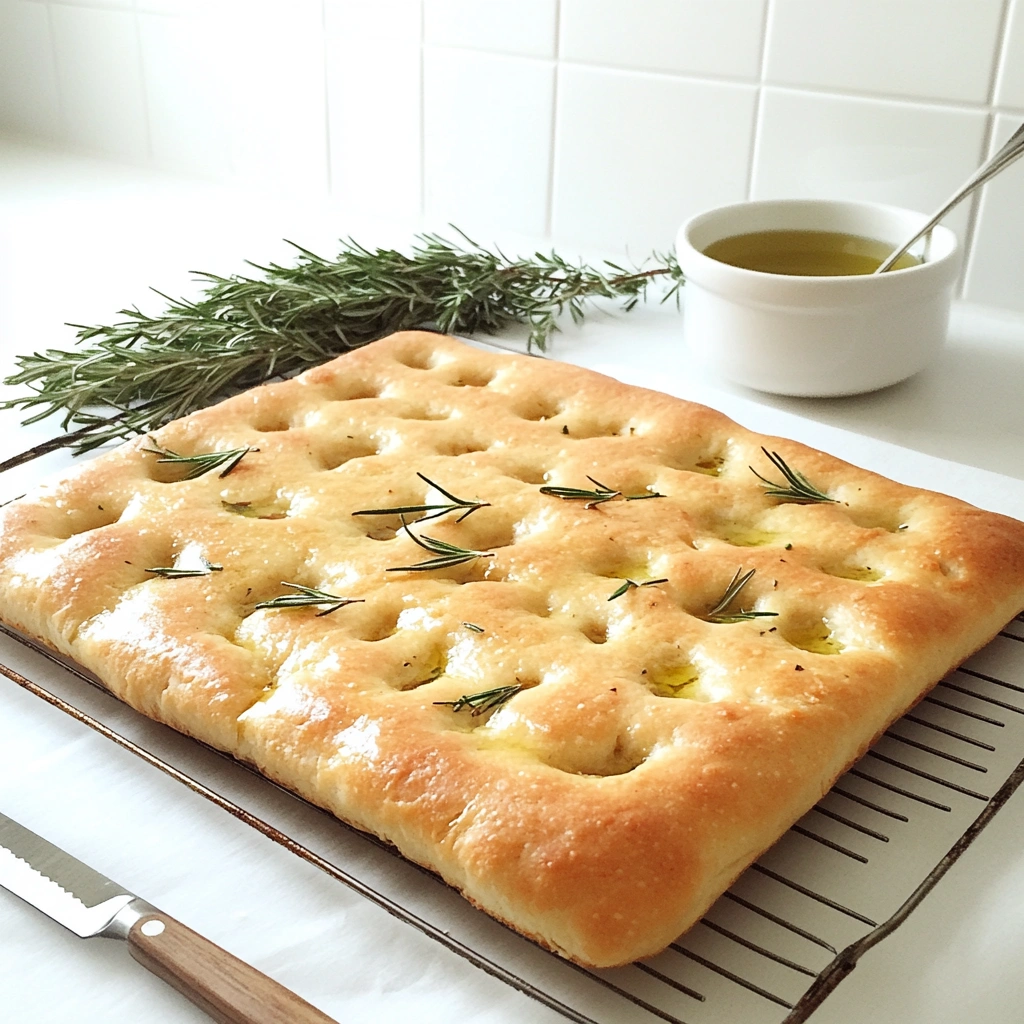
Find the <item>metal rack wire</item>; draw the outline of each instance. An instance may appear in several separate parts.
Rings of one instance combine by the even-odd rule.
[[[696,926],[656,957],[614,970],[590,971],[554,956],[475,911],[431,873],[423,871],[424,906],[414,907],[388,893],[384,872],[372,875],[344,867],[314,849],[320,837],[346,827],[318,813],[308,835],[300,838],[279,828],[230,793],[232,773],[250,778],[251,770],[212,750],[208,780],[178,768],[171,747],[196,742],[175,736],[168,750],[154,750],[152,723],[128,711],[103,689],[109,704],[147,724],[148,746],[105,723],[8,664],[19,648],[9,644],[0,674],[97,731],[481,969],[580,1024],[607,1024],[624,1019],[679,1024],[796,1024],[807,1019],[864,954],[899,925],[991,820],[1024,778],[1024,621],[1010,623],[994,641],[943,680],[914,710],[899,720],[800,822],[741,876]],[[100,686],[87,672],[1,625],[8,638],[61,666],[72,689],[81,680]],[[373,855],[392,864],[398,854],[386,844],[351,829],[353,842],[374,845]],[[272,792],[276,785],[260,777],[260,786]]]

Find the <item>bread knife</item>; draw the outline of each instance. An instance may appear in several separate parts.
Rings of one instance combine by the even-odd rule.
[[[180,992],[220,1024],[333,1024],[337,1023],[287,989],[57,847],[0,812],[0,885],[54,919],[81,938],[101,936],[125,940],[133,958]]]

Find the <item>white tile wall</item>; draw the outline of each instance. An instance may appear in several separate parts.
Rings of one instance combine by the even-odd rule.
[[[1024,236],[1024,159],[985,186],[980,205],[978,220],[967,270],[965,297],[972,301],[1006,307],[1024,311],[1024,290],[1021,272],[1024,256],[1021,252],[1021,240]],[[992,146],[993,153],[1020,125],[1023,117],[1019,114],[998,116]]]
[[[78,6],[98,8],[118,9],[129,11],[134,9],[134,0],[61,0],[61,3],[71,6]]]
[[[572,238],[618,252],[628,248],[638,259],[651,249],[671,246],[678,224],[703,208],[745,199],[757,91],[754,86],[725,83],[700,83],[669,76],[569,65],[559,71],[551,234],[558,238]]]
[[[424,200],[428,223],[438,229],[451,221],[473,234],[509,231],[542,236],[546,230],[555,73],[553,62],[492,55],[468,50],[426,47],[424,51]]]
[[[327,30],[336,36],[341,35],[354,44],[367,40],[385,41],[419,46],[422,40],[422,0],[324,0],[324,19]]]
[[[485,3],[475,0],[424,0],[424,36],[427,44],[472,48],[511,54],[553,59],[556,53],[557,0],[489,0]]]
[[[1024,119],[1024,0],[500,0],[0,0],[0,127],[171,170],[302,194],[330,192],[351,223],[366,219],[440,228],[450,221],[492,240],[506,234],[548,236],[558,247],[595,246],[636,256],[670,243],[679,221],[698,209],[745,197],[800,195],[863,197],[921,208],[937,205],[994,143]],[[969,299],[1024,311],[1022,164],[949,219],[969,247],[963,294]]]
[[[51,5],[49,11],[57,79],[61,102],[63,135],[71,144],[125,158],[145,158],[149,153],[148,119],[141,64],[137,22],[133,11],[61,5]]]
[[[987,118],[981,111],[846,96],[817,94],[768,87],[762,100],[760,140],[752,183],[753,199],[792,197],[846,198],[889,203],[927,212],[937,209],[980,163],[983,157]],[[969,207],[961,206],[946,222],[962,236],[968,225]]]
[[[1007,27],[1002,52],[996,91],[996,99],[999,105],[1014,108],[1024,111],[1024,0],[1011,0]]]
[[[561,55],[564,60],[603,65],[719,77],[757,78],[760,70],[764,16],[767,0],[632,0],[562,0]]]
[[[229,126],[226,115],[228,85],[219,51],[221,41],[211,27],[197,33],[195,25],[209,22],[142,12],[138,19],[143,73],[153,158],[163,167],[199,175],[209,173],[221,177],[230,172]]]
[[[326,26],[327,103],[330,150],[331,187],[342,210],[355,218],[416,222],[420,214],[422,183],[422,60],[419,29],[419,4],[403,3],[402,17],[354,25],[349,10],[336,3],[328,8]],[[416,33],[408,30],[415,18]]]
[[[989,93],[1005,0],[786,0],[773,0],[765,76],[770,82],[822,88],[935,99],[986,102]]]
[[[49,138],[57,138],[60,134],[60,109],[48,11],[44,5],[26,0],[3,0],[0,5],[0,123],[16,130]]]
[[[155,13],[182,16],[193,16],[209,10],[218,0],[136,0],[135,6],[137,11],[144,13]]]
[[[305,0],[291,4],[282,2],[263,10],[259,17],[240,17],[232,10],[202,16],[203,29],[214,36],[227,85],[224,112],[228,126],[229,158],[232,176],[283,190],[328,189],[327,90],[325,64],[325,46],[320,7]]]

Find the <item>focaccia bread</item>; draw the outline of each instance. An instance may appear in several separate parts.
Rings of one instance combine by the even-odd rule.
[[[551,361],[482,352],[436,334],[400,333],[290,380],[253,389],[105,454],[3,509],[0,520],[0,616],[74,659],[140,711],[252,763],[269,776],[439,873],[480,907],[546,946],[587,965],[616,965],[656,952],[691,925],[740,872],[815,803],[881,731],[1024,606],[1024,525],[937,494],[903,486],[798,444],[751,433],[715,411]],[[233,452],[220,460],[181,462],[176,457]]]

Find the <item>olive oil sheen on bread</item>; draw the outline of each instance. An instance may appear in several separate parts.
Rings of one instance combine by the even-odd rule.
[[[839,232],[807,230],[770,230],[735,235],[715,241],[703,250],[704,255],[729,265],[765,273],[796,276],[831,276],[868,275],[874,272],[893,250],[894,246],[871,238]],[[921,264],[920,258],[906,254],[897,261],[892,269],[903,269]]]

